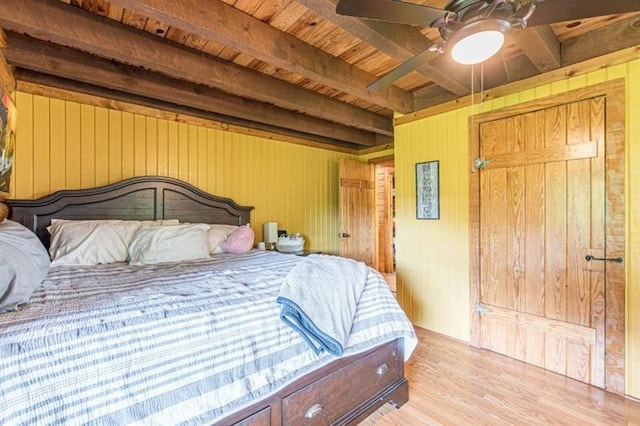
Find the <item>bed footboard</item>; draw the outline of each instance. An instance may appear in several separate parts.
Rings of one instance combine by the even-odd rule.
[[[367,352],[341,360],[337,360],[321,369],[301,378],[266,400],[251,406],[224,419],[220,424],[249,425],[303,425],[356,424],[387,402],[393,403],[398,408],[408,400],[408,383],[404,376],[404,359],[401,340],[397,340],[385,344]]]

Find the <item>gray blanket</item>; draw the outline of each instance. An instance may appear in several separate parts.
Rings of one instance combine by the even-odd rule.
[[[337,356],[341,356],[349,336],[356,311],[356,307],[367,280],[368,268],[364,263],[333,256],[311,255],[295,266],[285,278],[276,301],[282,305],[280,317],[287,324],[298,331],[316,354],[326,351]]]

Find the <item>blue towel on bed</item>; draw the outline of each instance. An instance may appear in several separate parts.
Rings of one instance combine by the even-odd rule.
[[[368,268],[364,263],[340,257],[319,255],[312,255],[305,258],[293,268],[285,278],[276,301],[282,305],[280,317],[287,324],[298,331],[316,354],[326,351],[337,356],[342,355],[349,336],[359,300],[367,280]]]

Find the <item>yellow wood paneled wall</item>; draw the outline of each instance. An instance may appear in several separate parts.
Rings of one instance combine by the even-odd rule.
[[[396,127],[395,148],[397,220],[396,247],[397,251],[398,297],[411,319],[416,324],[465,341],[469,341],[468,206],[468,178],[471,167],[468,161],[468,118],[472,108],[466,107],[457,110]],[[640,398],[640,59],[619,65],[527,90],[484,103],[481,110],[489,111],[619,78],[626,78],[626,165],[627,247],[626,258],[627,288],[627,344],[626,375],[627,394]],[[415,162],[440,160],[441,219],[437,221],[415,220]],[[481,109],[477,104],[473,107],[476,113]]]
[[[396,128],[395,159],[396,187],[396,263],[398,290],[398,298],[412,320],[416,324],[459,339],[469,341],[469,324],[467,312],[469,296],[468,227],[468,171],[466,158],[467,154],[467,110],[459,110]],[[440,186],[440,220],[416,220],[415,164],[434,160],[439,160]]]
[[[262,239],[262,222],[277,221],[282,229],[305,234],[308,248],[337,253],[338,211],[337,159],[347,155],[330,151],[154,118],[51,98],[17,92],[18,123],[15,162],[11,197],[16,198],[37,198],[57,190],[94,187],[141,175],[162,175],[182,179],[210,193],[231,198],[240,204],[255,206],[251,219],[258,240]]]

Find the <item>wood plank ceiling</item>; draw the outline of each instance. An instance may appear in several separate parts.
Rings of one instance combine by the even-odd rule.
[[[408,113],[465,96],[471,91],[471,67],[455,64],[443,54],[400,80],[386,90],[368,91],[365,86],[440,39],[437,30],[359,19],[335,15],[336,0],[3,0],[0,4],[0,27],[5,31],[6,47],[1,51],[18,80],[117,99],[311,141],[326,146],[356,151],[393,143],[393,112]],[[640,14],[627,14],[511,31],[502,53],[511,82],[640,44]],[[418,2],[444,8],[447,0],[431,0]],[[485,87],[507,83],[485,78]]]

